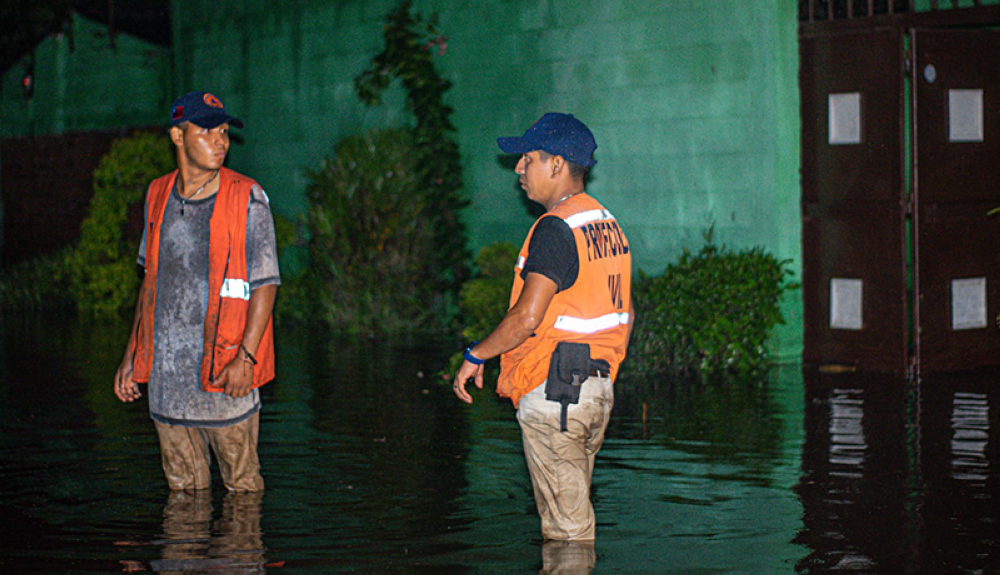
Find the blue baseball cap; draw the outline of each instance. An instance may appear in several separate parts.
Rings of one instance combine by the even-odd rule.
[[[214,128],[224,123],[228,123],[239,128],[243,128],[243,122],[239,119],[228,114],[221,100],[212,94],[205,92],[190,92],[176,99],[171,107],[171,126],[176,126],[185,122],[191,122],[200,127],[208,129]]]
[[[571,162],[588,168],[594,166],[598,162],[591,156],[597,147],[594,137],[588,128],[571,114],[550,112],[544,115],[520,137],[498,137],[498,146],[507,154],[522,154],[537,150],[542,150],[550,154],[559,155]]]

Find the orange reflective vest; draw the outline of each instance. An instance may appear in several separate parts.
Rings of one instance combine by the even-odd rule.
[[[581,193],[564,200],[542,217],[556,216],[564,220],[574,233],[579,264],[579,273],[576,281],[571,287],[555,294],[535,334],[516,348],[502,355],[497,391],[502,396],[511,398],[516,408],[522,397],[543,383],[547,378],[551,355],[558,343],[562,341],[590,344],[592,359],[602,359],[610,363],[612,380],[616,377],[619,366],[627,353],[631,280],[631,257],[627,239],[611,213],[589,195]],[[535,221],[519,253],[510,301],[511,308],[517,301],[525,284],[520,274],[527,260],[530,240],[539,221]]]
[[[219,172],[220,185],[210,221],[209,262],[209,293],[215,297],[209,297],[204,327],[204,347],[200,378],[203,391],[222,392],[222,388],[214,385],[215,378],[227,364],[236,357],[242,340],[249,307],[250,292],[246,256],[246,231],[248,207],[256,181],[224,167]],[[151,182],[147,197],[148,211],[147,216],[145,273],[133,364],[133,379],[138,382],[148,382],[151,374],[154,347],[153,343],[160,230],[164,212],[177,174],[176,170]],[[269,318],[264,334],[255,354],[254,379],[253,387],[260,387],[274,378],[273,318]]]

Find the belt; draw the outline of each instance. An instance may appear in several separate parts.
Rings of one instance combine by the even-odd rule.
[[[593,377],[604,378],[610,378],[610,372],[591,368],[589,372],[589,376]]]

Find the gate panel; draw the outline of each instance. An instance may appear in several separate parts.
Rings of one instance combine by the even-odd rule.
[[[1000,216],[987,217],[987,212],[1000,204],[1000,32],[984,30],[918,30],[914,32],[915,181],[915,262],[917,345],[917,358],[922,370],[945,371],[1000,363],[1000,334],[994,321],[1000,308]]]
[[[814,36],[801,38],[802,152],[805,343],[804,359],[808,363],[841,363],[874,370],[904,372],[908,365],[904,232],[905,207],[902,198],[903,35],[897,28]]]

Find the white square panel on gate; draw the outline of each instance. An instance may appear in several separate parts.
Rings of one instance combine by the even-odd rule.
[[[830,285],[831,308],[830,317],[830,328],[835,329],[861,330],[863,326],[862,315],[863,283],[861,279],[832,278]]]
[[[959,279],[951,281],[952,311],[953,330],[981,329],[987,327],[986,277]]]
[[[839,94],[829,94],[828,99],[828,105],[829,145],[855,144],[861,143],[862,126],[861,117],[861,93],[841,93]]]
[[[982,142],[984,137],[983,122],[983,91],[979,89],[955,89],[949,90],[948,99],[949,131],[949,142]]]

